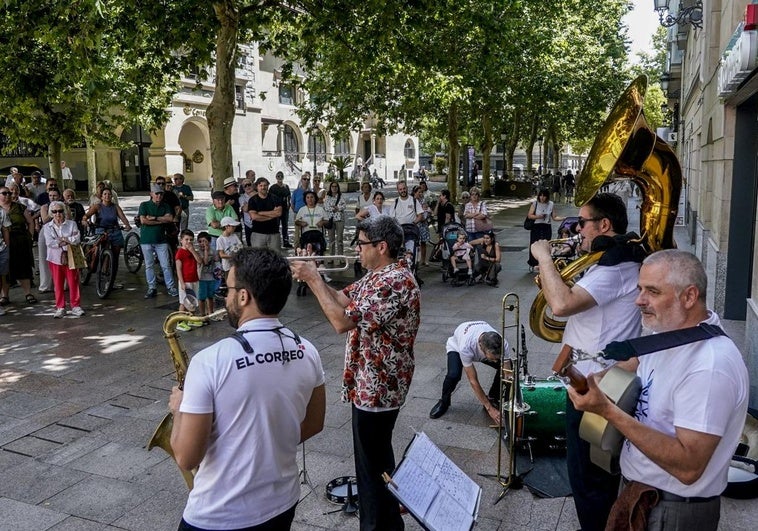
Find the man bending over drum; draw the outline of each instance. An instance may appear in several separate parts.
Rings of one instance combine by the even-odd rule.
[[[430,417],[434,419],[441,417],[449,408],[452,394],[465,371],[470,384],[475,395],[492,419],[496,422],[500,423],[500,361],[503,347],[508,348],[507,340],[503,345],[503,338],[487,323],[483,321],[473,321],[460,324],[446,342],[447,360],[447,373],[443,383],[441,399],[437,402],[430,412]],[[497,369],[488,393],[485,394],[479,382],[477,372],[473,364],[477,361]]]
[[[289,263],[276,250],[245,248],[234,255],[227,280],[228,291],[226,302],[229,322],[238,332],[197,353],[190,361],[183,392],[174,386],[169,405],[174,416],[171,443],[177,463],[184,470],[198,469],[179,529],[183,531],[210,529],[290,529],[300,492],[296,455],[297,445],[323,430],[325,410],[325,379],[319,354],[312,344],[281,324],[277,316],[285,305],[292,283]]]

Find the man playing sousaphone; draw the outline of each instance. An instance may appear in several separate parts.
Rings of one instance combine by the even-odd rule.
[[[571,287],[565,284],[552,261],[550,245],[546,239],[532,243],[531,250],[540,267],[541,286],[546,300],[555,316],[568,318],[563,336],[564,345],[592,353],[601,351],[609,342],[637,337],[640,333],[640,314],[635,305],[640,263],[645,255],[639,245],[632,243],[633,233],[626,235],[628,221],[625,204],[619,196],[609,193],[598,193],[580,208],[577,229],[582,237],[580,252],[606,251],[599,262],[587,270],[586,274]],[[583,531],[603,530],[618,490],[619,477],[605,471],[591,462],[589,444],[579,438],[579,426],[582,415],[568,399],[566,412],[568,473],[578,517]],[[584,375],[601,371],[604,367],[593,361],[579,361],[575,367]]]

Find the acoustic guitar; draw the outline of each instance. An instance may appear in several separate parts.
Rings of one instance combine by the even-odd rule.
[[[619,471],[618,461],[624,436],[604,418],[591,412],[584,412],[580,423],[579,436],[590,444],[590,458],[593,463],[610,473],[615,473]],[[641,386],[640,380],[635,373],[627,371],[616,366],[612,366],[606,373],[598,385],[601,391],[627,414],[631,414],[635,408],[640,394]],[[586,377],[575,367],[575,359],[572,354],[584,355],[582,351],[576,350],[568,345],[564,345],[553,366],[553,370],[556,375],[571,385],[578,393],[583,394],[588,391],[588,385]]]

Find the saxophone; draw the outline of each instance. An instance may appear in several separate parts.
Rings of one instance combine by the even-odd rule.
[[[180,341],[176,331],[176,326],[183,321],[204,322],[223,318],[226,314],[226,310],[222,309],[206,316],[194,316],[186,312],[179,311],[169,314],[165,320],[163,326],[164,337],[168,340],[171,358],[176,372],[176,377],[179,389],[183,389],[189,360],[187,352]],[[174,453],[170,441],[173,425],[173,415],[169,411],[154,432],[147,445],[148,451],[157,446],[163,449],[175,461]],[[195,471],[180,470],[189,489],[193,488]]]

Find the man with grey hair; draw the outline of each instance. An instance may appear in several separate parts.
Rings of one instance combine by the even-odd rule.
[[[471,321],[460,324],[446,342],[447,362],[447,372],[443,383],[441,399],[437,402],[430,412],[430,418],[436,419],[442,416],[449,408],[452,394],[457,386],[464,370],[476,397],[493,420],[500,423],[500,379],[501,357],[503,350],[508,348],[507,341],[503,342],[502,336],[492,327],[484,321]],[[474,362],[480,362],[495,369],[495,374],[489,391],[486,395],[479,381]]]
[[[647,529],[684,529],[717,530],[720,513],[720,496],[726,487],[729,464],[742,432],[748,401],[748,374],[740,352],[729,337],[721,334],[719,316],[706,307],[707,278],[701,262],[691,253],[678,250],[664,250],[648,256],[641,267],[638,282],[639,292],[635,302],[641,313],[643,326],[655,334],[676,331],[681,335],[694,334],[693,327],[709,326],[717,335],[685,344],[680,344],[621,362],[619,366],[636,372],[642,382],[642,393],[634,413],[630,415],[621,410],[598,387],[599,375],[589,375],[588,380],[589,390],[584,396],[569,388],[569,396],[577,410],[593,412],[605,418],[625,436],[626,440],[622,448],[620,462],[625,491],[613,507],[607,528],[616,528],[621,521],[627,522],[632,511],[642,510],[644,503],[630,504],[631,493],[636,492],[632,502],[648,497],[648,504],[653,506],[647,517]]]
[[[361,221],[358,225],[358,239],[356,245],[362,265],[369,270],[368,274],[339,292],[325,284],[313,261],[293,261],[292,266],[294,279],[307,282],[329,321],[338,333],[347,332],[345,363],[343,374],[342,399],[352,404],[352,427],[355,465],[360,502],[360,530],[403,530],[404,526],[397,502],[383,484],[382,473],[392,473],[395,467],[392,436],[399,409],[405,402],[414,371],[414,343],[420,323],[420,291],[410,269],[396,258],[403,247],[403,230],[395,219],[385,215]]]

